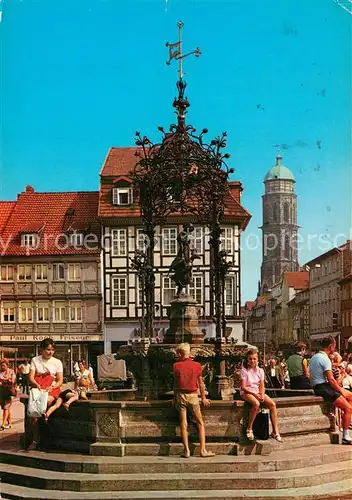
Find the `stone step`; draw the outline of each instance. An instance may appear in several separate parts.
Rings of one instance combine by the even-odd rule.
[[[311,466],[334,462],[350,461],[352,457],[352,448],[337,444],[304,448],[297,450],[280,450],[266,457],[257,455],[249,456],[242,456],[220,455],[205,460],[197,455],[187,460],[175,456],[163,457],[95,457],[83,455],[48,453],[35,451],[25,452],[18,452],[14,451],[0,452],[0,463],[16,465],[37,469],[50,470],[60,472],[69,472],[97,474],[124,474],[149,472],[154,473],[173,473],[196,472],[200,473],[215,472],[250,472],[273,471],[299,469]]]
[[[307,487],[284,489],[278,489],[274,491],[252,489],[254,490],[238,490],[234,491],[224,490],[214,490],[200,491],[180,490],[176,492],[172,491],[154,491],[100,492],[96,493],[92,492],[73,492],[49,490],[43,490],[8,484],[2,484],[2,499],[7,500],[46,500],[49,498],[52,500],[182,500],[195,500],[199,499],[216,500],[247,500],[250,498],[257,500],[338,500],[351,500],[352,496],[352,479],[347,479],[342,481]]]
[[[300,433],[315,432],[316,429],[329,431],[330,427],[330,422],[328,417],[324,415],[316,416],[309,416],[303,416],[300,418],[293,419],[290,417],[279,418],[279,427],[280,433],[284,436],[287,434],[295,434]]]
[[[68,491],[87,491],[91,492],[104,491],[162,491],[167,490],[171,491],[186,490],[220,490],[225,489],[232,490],[245,489],[249,490],[258,489],[271,490],[289,488],[299,488],[318,485],[351,479],[351,465],[349,460],[343,462],[331,463],[296,469],[293,474],[291,470],[280,471],[225,473],[147,473],[114,474],[64,473],[37,469],[14,465],[4,464],[0,465],[1,482],[42,489],[50,489]]]
[[[317,404],[318,405],[304,406],[296,406],[282,407],[278,406],[278,413],[279,419],[289,417],[293,418],[298,417],[314,417],[314,416],[318,417],[323,415],[321,406]],[[280,400],[275,400],[278,401]]]

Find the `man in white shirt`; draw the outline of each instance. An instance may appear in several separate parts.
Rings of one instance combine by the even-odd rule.
[[[332,364],[329,356],[336,351],[336,343],[334,337],[327,337],[321,341],[321,350],[313,356],[309,366],[310,378],[315,395],[323,397],[324,401],[330,402],[336,407],[341,409],[343,413],[343,435],[342,444],[352,445],[352,440],[349,433],[349,429],[351,424],[352,408],[352,394],[341,387],[334,378],[332,371]]]
[[[19,371],[21,375],[22,385],[22,389],[24,394],[29,394],[29,384],[28,377],[30,370],[30,363],[29,365],[27,358],[19,367]]]

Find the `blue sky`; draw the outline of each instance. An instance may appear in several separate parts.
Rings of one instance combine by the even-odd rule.
[[[308,234],[321,234],[326,247],[318,246],[316,238],[299,253],[302,264],[325,250],[337,234],[350,234],[352,205],[351,146],[351,71],[352,17],[331,0],[128,0],[3,0],[1,31],[1,118],[1,199],[12,199],[29,184],[42,191],[98,189],[100,169],[109,146],[132,146],[135,129],[148,134],[154,140],[158,138],[156,126],[168,126],[174,119],[172,107],[177,73],[176,66],[166,66],[167,52],[165,41],[177,41],[176,21],[183,19],[185,51],[201,47],[202,57],[186,59],[185,68],[190,103],[188,121],[198,128],[208,127],[211,136],[227,130],[231,166],[235,168],[234,178],[243,181],[243,205],[254,215],[244,237],[251,234],[250,247],[260,237],[262,180],[276,159],[273,144],[284,144],[283,161],[295,174],[301,235],[307,242]],[[242,301],[255,297],[261,260],[261,246],[251,250],[243,244]]]

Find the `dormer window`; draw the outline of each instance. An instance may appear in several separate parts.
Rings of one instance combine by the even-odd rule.
[[[79,233],[73,232],[75,233],[70,234],[70,245],[74,247],[82,247],[84,242],[84,235],[83,233]]]
[[[131,205],[132,203],[132,188],[128,187],[118,188],[113,188],[113,204],[116,205]]]
[[[36,248],[38,244],[39,238],[38,234],[34,233],[26,233],[22,234],[21,242],[21,246],[28,248]]]

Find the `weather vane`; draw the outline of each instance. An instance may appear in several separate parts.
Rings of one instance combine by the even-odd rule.
[[[281,145],[279,144],[275,144],[271,146],[274,147],[275,147],[277,151],[277,156],[281,156]]]
[[[179,61],[179,71],[178,69],[180,79],[182,79],[184,74],[183,72],[182,63],[183,59],[188,56],[193,54],[198,58],[201,54],[200,50],[198,47],[193,51],[186,54],[182,54],[182,29],[184,25],[182,21],[178,21],[177,25],[179,29],[179,41],[175,43],[171,43],[167,42],[166,45],[169,49],[169,59],[165,64],[170,65],[172,59],[175,59]]]

